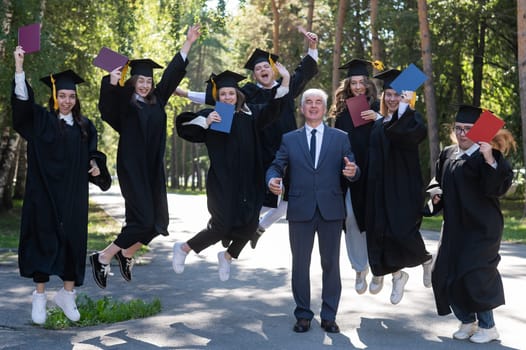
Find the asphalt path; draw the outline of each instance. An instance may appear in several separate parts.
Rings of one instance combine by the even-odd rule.
[[[239,259],[232,264],[231,279],[225,283],[218,280],[216,253],[223,249],[219,243],[198,254],[189,254],[184,274],[175,274],[171,266],[173,242],[187,240],[204,227],[209,217],[206,208],[206,197],[169,194],[170,224],[168,237],[158,237],[152,242],[150,252],[140,258],[133,270],[133,281],[124,282],[115,264],[105,290],[99,289],[92,280],[91,269],[88,263],[85,284],[77,290],[95,299],[110,296],[120,300],[141,299],[149,301],[156,297],[161,299],[162,311],[156,316],[107,325],[61,330],[47,330],[31,324],[31,294],[34,288],[30,280],[19,276],[15,259],[3,259],[0,263],[0,349],[123,349],[140,350],[161,349],[376,349],[526,349],[526,301],[526,245],[503,243],[501,250],[502,260],[500,266],[506,297],[506,305],[495,310],[495,320],[501,339],[485,345],[477,345],[452,339],[451,335],[459,326],[453,315],[437,317],[432,291],[422,285],[422,267],[406,269],[410,276],[403,299],[399,305],[390,304],[391,278],[386,275],[384,289],[377,295],[366,294],[358,295],[354,290],[354,274],[347,257],[343,238],[341,249],[341,266],[343,290],[337,321],[341,330],[341,334],[326,334],[319,326],[319,314],[315,315],[310,332],[299,334],[292,332],[294,304],[290,288],[290,254],[286,220],[281,220],[268,229],[254,251],[247,245]],[[121,222],[124,217],[123,201],[117,187],[113,187],[109,192],[103,193],[95,189],[91,189],[91,199],[102,205],[108,213]],[[316,313],[320,310],[321,272],[318,252],[315,244],[311,266],[312,308]],[[437,250],[438,232],[423,232],[428,250],[433,253]],[[53,306],[52,297],[61,286],[61,281],[54,276],[48,286],[48,307]]]

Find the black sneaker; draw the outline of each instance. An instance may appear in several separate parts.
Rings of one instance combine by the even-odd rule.
[[[258,228],[250,240],[250,245],[252,249],[255,249],[256,246],[258,241],[261,236],[265,231],[265,229],[259,228]]]
[[[106,288],[107,281],[107,277],[110,272],[110,264],[104,264],[100,263],[99,259],[99,253],[95,253],[89,256],[92,268],[93,276],[96,283],[102,289]]]
[[[115,256],[119,264],[121,274],[123,278],[127,281],[131,281],[131,271],[133,267],[134,263],[134,259],[132,258],[125,257],[122,253],[122,251],[119,251]]]

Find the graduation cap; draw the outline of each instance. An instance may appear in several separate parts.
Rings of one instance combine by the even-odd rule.
[[[279,58],[280,57],[276,55],[266,51],[264,51],[258,48],[257,47],[247,61],[244,67],[245,68],[253,71],[256,64],[263,62],[268,62],[274,68],[275,63]]]
[[[129,63],[131,67],[131,75],[142,75],[146,77],[153,77],[153,69],[163,68],[163,67],[152,60],[150,59],[134,59],[136,60],[131,60]]]
[[[84,82],[85,81],[72,70],[67,70],[65,71],[49,75],[41,78],[40,80],[44,83],[51,88],[56,88],[57,91],[62,89],[67,90],[76,90],[76,85]]]
[[[231,87],[239,89],[238,82],[239,82],[247,78],[246,77],[237,73],[233,72],[229,70],[227,70],[217,75],[212,74],[207,82],[211,83],[212,89],[212,95],[215,101],[218,97],[216,92],[221,88],[227,87]]]
[[[457,122],[474,124],[478,119],[482,113],[482,108],[464,104],[460,104],[459,106],[458,104],[458,111],[455,117],[455,121]]]
[[[379,70],[383,70],[383,65],[380,61],[376,61],[372,62],[367,60],[359,59],[351,59],[350,61],[339,67],[339,69],[347,69],[347,77],[362,75],[366,76],[370,76],[370,72],[373,67]]]
[[[43,77],[40,80],[45,84],[52,89],[52,95],[54,102],[54,109],[57,110],[58,108],[57,95],[57,91],[62,90],[72,90],[76,91],[76,85],[84,82],[85,81],[72,70],[66,70],[58,73]]]
[[[389,89],[391,88],[391,84],[398,76],[401,72],[400,70],[394,69],[389,69],[375,75],[373,78],[379,79],[383,81],[383,90]]]

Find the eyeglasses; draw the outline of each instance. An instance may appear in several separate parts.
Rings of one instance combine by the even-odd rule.
[[[455,126],[454,129],[455,133],[459,135],[461,135],[463,132],[465,136],[469,131],[470,131],[471,127],[465,127]]]

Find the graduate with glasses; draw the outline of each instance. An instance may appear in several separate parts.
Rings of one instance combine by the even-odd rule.
[[[491,142],[474,142],[466,136],[482,113],[482,108],[468,105],[460,105],[457,112],[453,129],[457,143],[442,150],[436,164],[436,177],[430,186],[431,199],[428,206],[430,213],[434,215],[443,211],[443,223],[439,247],[432,274],[432,284],[438,315],[447,315],[452,312],[461,323],[457,331],[453,332],[453,338],[478,343],[486,343],[499,338],[492,310],[505,303],[502,280],[497,268],[500,260],[499,252],[504,223],[498,198],[505,194],[511,185],[513,174],[512,168],[504,156],[514,144],[513,136],[506,130],[500,130]]]

